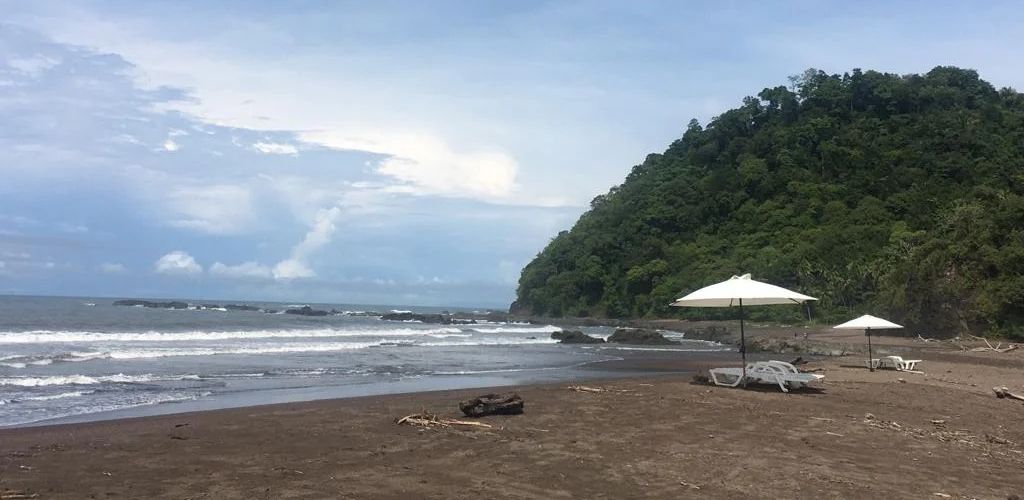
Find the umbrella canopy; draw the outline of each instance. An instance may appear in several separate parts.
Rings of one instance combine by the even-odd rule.
[[[879,329],[899,329],[904,328],[900,325],[896,324],[884,319],[869,315],[864,315],[855,319],[833,327],[835,329],[858,329],[862,330]]]
[[[699,289],[675,301],[670,305],[680,307],[727,307],[738,306],[740,310],[741,344],[740,349],[743,365],[743,377],[745,381],[746,370],[745,341],[743,305],[765,305],[798,304],[818,299],[773,285],[753,280],[749,274],[744,274],[740,276],[733,276],[728,280]]]
[[[728,280],[699,289],[673,302],[671,306],[690,307],[729,307],[741,305],[763,305],[796,304],[818,299],[769,284],[753,280],[749,273],[741,276],[733,276]]]
[[[871,329],[899,329],[904,328],[900,325],[896,324],[884,319],[869,315],[864,315],[860,317],[833,327],[835,329],[857,329],[864,330],[867,338],[868,352],[868,366],[871,371],[874,371],[872,348],[870,334]]]

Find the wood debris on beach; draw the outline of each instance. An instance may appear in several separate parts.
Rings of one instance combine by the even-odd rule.
[[[500,394],[490,393],[460,402],[459,405],[460,410],[467,416],[472,417],[480,417],[490,415],[517,415],[523,413],[524,407],[524,400],[516,393],[508,393]]]
[[[396,423],[400,425],[409,425],[430,428],[447,428],[453,426],[464,426],[484,428],[493,428],[493,426],[485,423],[438,417],[440,416],[424,411],[419,413],[408,415],[397,419]]]
[[[970,337],[976,340],[980,340],[985,342],[986,346],[976,347],[967,349],[961,346],[962,349],[965,349],[971,352],[988,352],[1005,353],[1015,350],[1020,346],[1017,344],[1010,344],[1006,347],[1002,347],[1002,342],[999,342],[994,346],[990,343],[988,339],[971,335]]]
[[[628,395],[642,395],[631,389],[613,389],[602,387],[595,387],[580,385],[571,385],[566,388],[574,392],[595,393],[616,393]]]
[[[993,390],[997,398],[1002,399],[1006,398],[1015,400],[1024,401],[1024,396],[1019,395],[1011,392],[1008,387],[1002,386],[1004,387],[993,387]]]
[[[609,391],[607,389],[599,387],[592,387],[580,385],[572,385],[567,387],[569,388],[567,389],[577,392],[600,393]]]

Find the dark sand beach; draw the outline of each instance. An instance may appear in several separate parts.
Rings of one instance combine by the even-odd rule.
[[[692,384],[689,376],[670,375],[583,382],[603,392],[576,392],[565,383],[513,387],[527,401],[524,415],[482,418],[494,428],[425,429],[394,424],[396,418],[423,410],[458,418],[457,401],[486,391],[464,390],[321,401],[0,431],[0,498],[494,498],[527,499],[574,498],[1004,498],[1024,494],[1024,403],[993,397],[993,385],[1024,393],[1024,352],[965,353],[946,344],[918,343],[900,339],[879,344],[925,360],[922,374],[865,370],[860,356],[831,358],[806,365],[827,375],[820,389],[781,394],[777,389],[740,390]],[[859,340],[837,334],[830,342]]]

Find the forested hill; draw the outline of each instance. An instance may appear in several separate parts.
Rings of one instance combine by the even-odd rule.
[[[682,294],[740,273],[819,297],[814,317],[833,322],[866,311],[906,323],[917,331],[936,334],[999,332],[1024,335],[1024,95],[1012,89],[997,90],[971,70],[939,66],[926,74],[899,75],[857,70],[837,76],[810,69],[786,86],[765,89],[702,127],[695,120],[663,154],[651,154],[628,174],[624,182],[597,197],[571,230],[560,232],[522,272],[513,311],[537,315],[615,317],[708,317],[723,312],[671,308],[667,305]],[[803,312],[797,307],[764,307],[749,311],[762,318],[797,319]]]

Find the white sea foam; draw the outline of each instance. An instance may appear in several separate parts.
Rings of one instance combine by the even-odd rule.
[[[606,350],[610,349],[615,350],[638,351],[656,351],[679,352],[715,352],[732,350],[724,347],[720,348],[682,348],[660,347],[638,347],[616,346],[581,346],[585,349],[595,349]]]
[[[41,421],[95,413],[127,409],[137,407],[168,403],[173,403],[193,400],[208,396],[210,392],[205,391],[200,393],[186,392],[174,392],[162,394],[137,394],[125,399],[86,406],[73,406],[70,411],[58,412],[51,413],[42,418],[17,419],[0,424],[2,426],[22,425]]]
[[[414,344],[418,346],[435,347],[470,346],[487,346],[520,345],[555,344],[559,341],[549,338],[528,339],[522,338],[505,338],[503,339],[482,339],[469,342],[426,342]]]
[[[23,332],[0,332],[0,344],[20,344],[102,342],[168,342],[249,339],[358,337],[427,336],[464,333],[460,328],[446,328],[422,329],[405,328],[399,329],[293,329],[271,330],[162,332],[155,331],[139,332],[119,332],[65,331],[39,330]]]
[[[474,328],[475,331],[482,333],[551,333],[559,331],[563,329],[550,324],[545,326],[528,327],[526,326],[501,326],[493,328]]]
[[[295,353],[306,352],[331,352],[361,349],[380,345],[380,342],[337,342],[335,343],[268,345],[252,347],[194,348],[164,348],[113,350],[107,356],[112,359],[141,359],[167,357],[191,356],[230,355],[249,355]]]
[[[92,385],[106,383],[145,383],[163,381],[200,380],[199,376],[194,374],[176,375],[155,375],[151,374],[133,375],[127,375],[120,373],[115,375],[99,376],[76,375],[32,377],[32,376],[0,378],[0,385],[27,387],[61,386],[66,385]]]
[[[83,396],[95,393],[95,390],[86,390],[84,391],[74,391],[61,393],[53,395],[39,396],[20,397],[15,400],[19,402],[32,401],[45,401]]]

